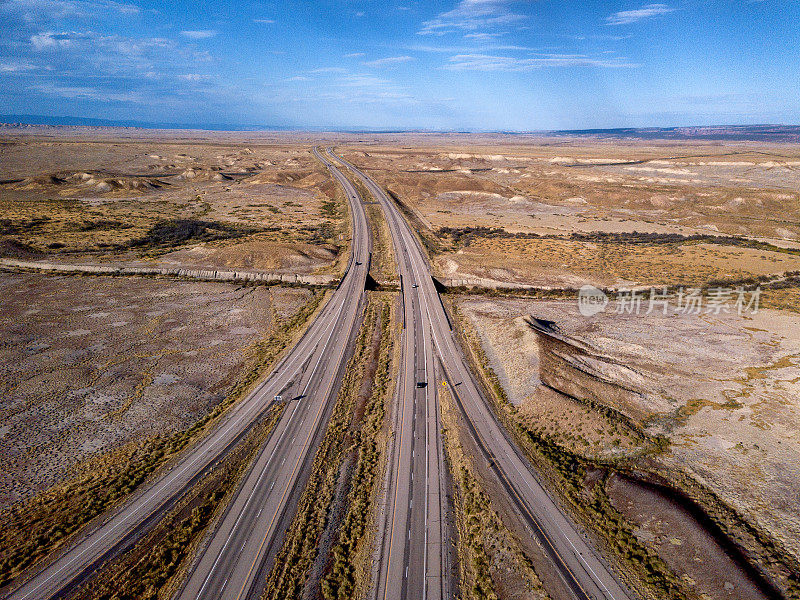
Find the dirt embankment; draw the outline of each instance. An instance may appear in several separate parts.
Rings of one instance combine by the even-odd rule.
[[[641,374],[608,356],[597,353],[586,344],[563,335],[549,323],[533,319],[529,322],[538,335],[539,349],[539,378],[543,384],[561,393],[596,406],[611,406],[630,422],[639,422],[652,413],[644,407],[646,399],[645,389],[646,381]]]
[[[639,542],[653,549],[690,589],[722,598],[767,598],[792,589],[792,583],[785,580],[796,564],[796,558],[760,525],[760,515],[742,513],[706,487],[704,482],[692,474],[692,468],[660,455],[647,453],[640,458],[603,465],[606,492],[614,506],[630,523]],[[631,367],[583,339],[566,334],[552,321],[531,317],[528,322],[538,338],[539,380],[547,387],[623,423],[643,439],[648,439],[656,431],[648,426],[655,416],[673,412],[669,399],[654,393],[657,385],[653,366],[646,372]],[[646,365],[648,359],[640,356],[639,365]],[[688,419],[688,410],[677,411]],[[668,438],[662,437],[662,447]]]

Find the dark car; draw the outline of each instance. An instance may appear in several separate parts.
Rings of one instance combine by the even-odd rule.
[[[423,381],[419,381],[416,383],[416,387],[419,388],[423,388],[427,387],[427,382]]]

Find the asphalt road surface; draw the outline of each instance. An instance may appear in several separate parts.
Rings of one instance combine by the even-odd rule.
[[[359,325],[371,243],[362,201],[352,184],[322,155],[315,150],[317,157],[324,162],[347,192],[354,224],[353,247],[353,260],[346,280],[336,293],[344,293],[342,309],[324,341],[319,345],[306,369],[307,379],[291,393],[295,396],[287,406],[279,427],[280,434],[272,436],[257,458],[254,466],[239,489],[179,596],[183,600],[228,598],[238,600],[262,595],[264,579],[272,565],[307,479],[315,450],[323,434],[337,394],[340,375],[352,348],[352,341]]]
[[[471,427],[471,431],[478,444],[489,455],[498,483],[506,489],[514,505],[529,527],[531,534],[539,539],[575,598],[582,600],[619,600],[634,598],[618,581],[606,564],[539,482],[530,463],[524,458],[498,421],[473,377],[451,329],[448,318],[434,285],[424,254],[417,239],[396,205],[374,181],[347,161],[338,159],[360,179],[384,210],[403,278],[403,289],[408,286],[408,278],[413,277],[417,288],[412,288],[419,303],[418,311],[409,314],[407,309],[406,328],[417,332],[421,327],[423,333],[431,327],[433,347],[425,349],[425,353],[436,353],[443,365],[450,389]],[[401,588],[396,569],[390,565],[388,579],[379,598],[394,598],[396,590],[407,589],[408,584]],[[417,569],[419,558],[405,554],[403,561],[406,567]],[[410,548],[427,547],[419,536],[410,542]],[[433,424],[435,417],[431,413],[427,419]],[[435,386],[435,381],[429,381],[428,389]],[[407,463],[399,463],[400,470]]]
[[[300,341],[284,358],[269,378],[244,400],[231,409],[216,428],[168,471],[134,495],[127,503],[74,543],[10,594],[8,598],[15,600],[45,600],[59,595],[90,575],[104,559],[128,545],[231,447],[280,395],[287,403],[281,418],[227,511],[219,527],[191,575],[182,598],[245,598],[253,591],[255,580],[264,573],[269,558],[274,556],[284,529],[280,527],[290,517],[315,447],[329,415],[328,402],[334,396],[340,368],[344,363],[360,321],[371,243],[362,202],[352,184],[326,159],[317,153],[346,191],[353,220],[352,254],[347,272],[342,282]]]
[[[389,482],[384,507],[378,519],[379,563],[372,593],[375,600],[396,600],[415,599],[440,600],[451,596],[450,569],[447,562],[446,491],[446,474],[435,371],[435,358],[430,317],[421,297],[421,289],[416,283],[426,272],[417,270],[406,253],[396,252],[399,262],[403,308],[402,362],[395,399],[393,415],[393,435],[389,452]]]

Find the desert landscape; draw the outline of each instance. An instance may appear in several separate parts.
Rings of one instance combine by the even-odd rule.
[[[675,576],[674,586],[689,597],[742,598],[796,593],[800,531],[797,519],[798,399],[800,226],[797,146],[749,142],[573,139],[450,146],[439,140],[415,147],[374,143],[372,148],[350,148],[347,157],[381,182],[414,226],[429,255],[434,275],[446,290],[451,287],[450,305],[479,371],[511,423],[531,445],[533,458],[573,457],[585,468],[586,493],[601,493],[611,513],[624,520],[637,544],[658,556]],[[613,301],[600,315],[581,315],[576,290],[587,283],[612,293],[641,290],[641,311],[619,311]],[[760,296],[756,312],[706,308],[679,315],[677,295],[693,289],[707,304],[715,293],[754,294]],[[668,291],[673,305],[670,314],[647,310],[651,289]],[[537,330],[537,319],[553,324],[563,346],[553,347]]]
[[[163,138],[108,141],[85,138],[28,141],[24,137],[4,141],[0,177],[3,218],[0,239],[3,257],[80,265],[95,263],[199,269],[234,269],[307,274],[340,271],[339,253],[348,234],[344,207],[331,180],[307,148],[293,145],[246,146],[213,140],[205,143],[172,143]]]
[[[528,285],[538,287],[579,287],[586,282],[609,287],[681,283],[698,284],[714,280],[735,280],[797,270],[800,245],[800,199],[798,195],[800,155],[794,145],[761,145],[750,142],[701,142],[544,139],[521,145],[510,139],[492,146],[449,147],[429,142],[430,148],[381,147],[351,152],[350,158],[368,169],[413,215],[423,239],[429,239],[435,273],[448,280],[496,285]]]
[[[233,133],[174,140],[150,133],[39,130],[6,136],[0,170],[3,362],[2,450],[6,466],[0,501],[7,543],[20,543],[24,520],[62,512],[98,485],[114,490],[85,520],[126,497],[131,469],[150,478],[247,389],[300,332],[346,269],[352,233],[350,209],[309,142],[323,140],[376,179],[414,229],[424,248],[456,330],[496,412],[555,494],[642,597],[707,598],[765,598],[796,593],[800,527],[797,515],[800,339],[800,153],[790,144],[733,141],[639,140],[485,136],[329,134],[318,138],[273,134],[243,140]],[[485,589],[504,589],[498,597],[561,597],[540,547],[525,538],[460,419],[447,412],[447,449],[460,469],[452,483],[467,518],[452,525],[469,537],[487,531],[492,544],[456,546],[462,561],[493,561],[487,568],[466,567],[465,580]],[[400,288],[393,236],[380,206],[366,202],[373,246],[369,273],[388,304]],[[724,288],[731,303],[738,292],[758,301],[742,309],[675,311],[676,295],[690,292],[707,304]],[[305,496],[290,531],[294,540],[311,526],[328,553],[336,535]],[[281,551],[308,566],[317,582],[349,588],[304,547],[285,546]],[[579,312],[577,289],[590,283],[612,299],[605,311],[587,317]],[[45,552],[22,544],[0,564],[5,582]],[[318,459],[311,479],[342,512],[349,479],[332,488]],[[646,311],[651,287],[669,293],[673,311]],[[303,578],[276,570],[269,581],[276,591],[299,585]],[[641,311],[616,311],[620,293],[640,292]],[[42,548],[59,548],[84,520],[69,525]],[[335,555],[337,569],[352,568],[343,556]],[[378,494],[378,476],[370,473],[369,489]],[[364,594],[370,580],[361,572],[358,587]],[[369,551],[361,545],[357,564],[364,564]],[[510,572],[494,563],[513,557]],[[387,422],[370,425],[388,436]],[[338,423],[328,435],[344,435]]]
[[[800,70],[799,1],[693,2],[664,0],[560,3],[511,0],[155,3],[138,0],[0,0],[0,596],[0,600],[800,600]]]
[[[317,296],[313,290],[146,278],[142,276],[62,275],[50,268],[128,267],[175,270],[188,274],[238,271],[297,275],[323,273],[335,278],[341,271],[349,234],[347,214],[335,185],[308,147],[291,143],[250,146],[226,139],[175,142],[166,137],[126,136],[117,130],[97,135],[50,131],[51,136],[12,136],[2,141],[3,157],[0,163],[0,252],[6,271],[0,274],[4,300],[1,325],[4,339],[3,384],[4,508],[58,483],[85,459],[158,435],[166,436],[187,429],[213,409],[253,366],[259,346]]]
[[[220,284],[95,277],[71,277],[4,273],[0,279],[2,294],[5,298],[1,326],[3,333],[3,421],[2,450],[4,458],[2,509],[62,481],[87,459],[157,436],[167,436],[189,428],[226,398],[242,374],[253,367],[258,345],[309,301],[312,293],[305,289],[248,287]]]

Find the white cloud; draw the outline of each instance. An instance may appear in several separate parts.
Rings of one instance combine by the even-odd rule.
[[[414,60],[412,56],[397,56],[393,57],[388,57],[371,61],[361,63],[366,66],[373,67],[381,67],[388,66],[405,63]]]
[[[609,25],[621,25],[634,23],[645,19],[670,13],[676,10],[665,4],[649,4],[637,9],[617,12],[607,17],[605,22]]]
[[[446,46],[424,45],[409,45],[403,49],[419,52],[441,53],[468,54],[476,52],[486,52],[513,51],[536,52],[541,51],[542,48],[504,44],[493,44],[489,45],[483,45],[479,47],[471,46]]]
[[[26,72],[35,70],[39,67],[27,62],[11,61],[0,61],[0,73],[5,73],[5,74]]]
[[[356,58],[365,56],[365,52],[352,52],[354,53],[350,53],[343,55],[347,58]]]
[[[435,34],[439,35],[447,33],[461,31],[474,32],[499,26],[504,26],[527,19],[524,15],[518,14],[511,11],[509,6],[514,0],[461,0],[453,10],[442,13],[433,19],[424,22],[418,34]]]
[[[189,82],[195,82],[208,81],[210,78],[210,76],[201,74],[192,73],[188,74],[184,74],[178,75],[178,79]]]
[[[348,74],[342,78],[341,85],[347,87],[356,87],[360,88],[369,87],[383,87],[391,83],[388,80],[368,74]]]
[[[144,101],[142,97],[139,93],[131,91],[113,91],[101,90],[97,88],[88,86],[68,86],[52,84],[44,84],[31,88],[43,94],[70,99],[81,99],[105,102],[115,102],[140,103]]]
[[[292,87],[286,101],[295,102],[332,102],[357,106],[362,105],[400,105],[404,106],[418,104],[417,100],[391,80],[366,73],[346,73],[333,78],[324,86],[309,86],[305,87],[302,94],[297,94],[297,88]]]
[[[277,22],[273,19],[269,19],[261,18],[259,19],[253,19],[254,24],[255,23],[264,24],[273,24]]]
[[[130,38],[117,35],[102,35],[91,31],[73,32],[61,32],[45,31],[30,36],[29,40],[35,51],[70,51],[74,54],[79,52],[82,58],[100,61],[120,61],[124,59],[136,59],[152,51],[156,51],[175,48],[175,42],[164,38]]]
[[[299,76],[294,76],[286,79],[286,81],[291,81],[289,82],[298,81],[310,81],[313,79],[312,78],[304,76],[298,75]]]
[[[507,34],[507,32],[496,32],[492,33],[486,32],[475,32],[471,33],[468,33],[463,36],[467,39],[472,39],[480,41],[486,41],[496,39],[503,36]]]
[[[215,30],[188,30],[186,31],[181,31],[180,34],[185,37],[194,40],[200,40],[214,37],[219,33]]]
[[[346,73],[347,69],[340,67],[321,67],[319,68],[313,69],[308,72],[312,73]]]
[[[340,81],[338,86],[345,90],[341,99],[352,103],[377,103],[386,102],[407,104],[416,102],[413,97],[397,87],[392,81],[369,74],[356,74],[346,74]]]
[[[99,18],[110,13],[116,13],[128,15],[138,14],[141,10],[137,5],[109,0],[3,0],[0,4],[0,12],[11,14],[29,23],[39,23],[55,21],[72,18],[89,19]]]
[[[171,49],[175,47],[175,42],[164,38],[147,38],[139,39],[127,38],[120,36],[113,35],[111,36],[101,36],[96,39],[96,45],[101,49],[116,54],[127,57],[139,57],[147,53],[152,50],[167,49]]]
[[[567,67],[629,68],[639,66],[620,59],[612,58],[598,58],[585,55],[573,54],[556,54],[542,55],[530,58],[521,58],[480,54],[461,54],[450,57],[448,64],[443,67],[449,70],[470,71],[494,71],[517,72],[534,70],[544,68]]]
[[[30,41],[36,51],[63,49],[74,47],[78,41],[91,38],[93,36],[89,33],[67,32],[57,32],[47,31],[32,35]]]

